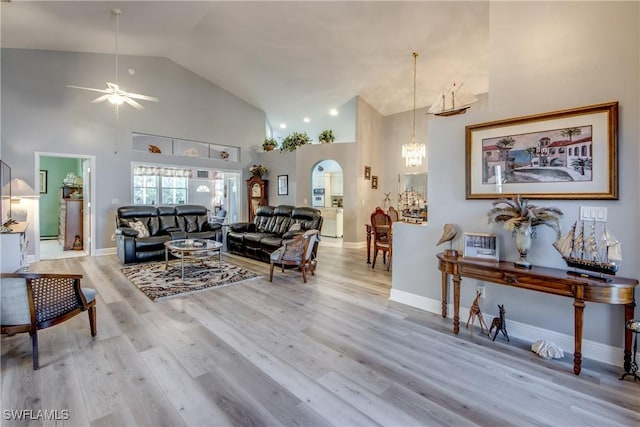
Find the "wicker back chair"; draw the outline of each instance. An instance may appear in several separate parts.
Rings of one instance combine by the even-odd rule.
[[[314,276],[317,262],[314,258],[313,252],[313,248],[318,237],[318,229],[308,230],[303,234],[297,236],[293,239],[284,241],[284,244],[270,255],[270,282],[272,282],[274,268],[276,264],[281,266],[283,273],[285,266],[295,266],[300,267],[302,274],[304,284],[307,282],[306,273],[307,268]]]
[[[88,311],[91,332],[91,336],[96,336],[96,291],[88,288],[82,288],[80,282],[82,275],[74,274],[47,274],[25,273],[0,274],[1,293],[0,298],[0,328],[2,334],[13,335],[17,333],[28,332],[32,339],[32,348],[33,370],[39,369],[38,354],[38,330],[47,328],[65,321],[84,311]]]
[[[389,215],[388,215],[383,212],[375,212],[371,214],[371,225],[373,234],[374,254],[372,264],[372,268],[374,268],[379,250],[383,252],[383,261],[387,266],[387,271],[390,268],[392,255],[392,221]],[[387,258],[387,252],[389,255]]]

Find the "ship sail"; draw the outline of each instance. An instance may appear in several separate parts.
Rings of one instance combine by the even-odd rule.
[[[574,257],[582,259],[584,255],[584,224],[580,222],[580,230],[578,234],[574,236]]]
[[[562,236],[552,244],[557,251],[564,257],[570,257],[572,254],[574,246],[574,234],[576,227],[576,223],[574,223],[571,229],[566,234]]]
[[[622,261],[621,246],[620,241],[615,238],[612,234],[607,231],[606,226],[602,235],[602,243],[606,249],[606,260],[609,262],[618,262]]]
[[[432,105],[427,113],[444,116],[459,114],[466,112],[470,105],[479,100],[471,93],[461,91],[462,83],[458,85],[454,83],[438,94]]]
[[[597,245],[595,234],[595,222],[592,224],[588,235],[584,242],[584,251],[591,259],[595,260],[599,258],[598,250]]]

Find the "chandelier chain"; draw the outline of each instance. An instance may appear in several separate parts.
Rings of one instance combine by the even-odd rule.
[[[416,73],[418,52],[413,52],[414,61],[413,74],[413,123],[412,138],[412,142],[414,142],[416,138],[415,136],[416,134]]]

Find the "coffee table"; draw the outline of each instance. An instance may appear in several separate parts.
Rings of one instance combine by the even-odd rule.
[[[199,260],[201,261],[215,257],[217,254],[218,260],[218,269],[207,269],[202,271],[222,270],[222,243],[207,239],[179,239],[165,242],[165,270],[168,270],[169,253],[181,259],[181,279],[184,280],[184,267],[185,259],[194,261]]]

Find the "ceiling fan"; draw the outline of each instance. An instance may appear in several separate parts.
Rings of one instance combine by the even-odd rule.
[[[149,96],[126,91],[118,85],[118,43],[119,21],[119,16],[123,13],[121,9],[116,8],[111,11],[115,15],[116,21],[115,44],[115,83],[106,82],[106,89],[100,89],[85,87],[70,85],[66,87],[92,91],[104,94],[91,101],[93,103],[99,103],[104,101],[108,101],[112,104],[119,106],[126,103],[139,110],[144,109],[144,107],[135,99],[156,102],[160,101],[157,97]]]

